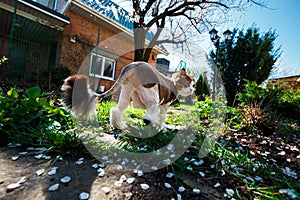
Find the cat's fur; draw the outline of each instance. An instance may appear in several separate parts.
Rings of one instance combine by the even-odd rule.
[[[114,128],[125,129],[126,127],[122,120],[122,112],[133,100],[133,107],[138,108],[146,109],[147,113],[143,118],[143,120],[161,129],[166,127],[165,126],[164,122],[166,118],[169,105],[180,95],[185,96],[191,95],[195,89],[194,75],[190,76],[187,75],[185,69],[182,70],[173,74],[172,78],[168,78],[153,68],[150,64],[143,62],[134,62],[123,68],[119,77],[115,84],[106,92],[102,94],[98,94],[91,90],[89,85],[87,76],[83,75],[73,75],[64,80],[64,85],[60,88],[63,92],[63,105],[75,115],[86,116],[90,113],[96,111],[96,101],[113,94],[121,87],[121,91],[119,99],[118,105],[110,110],[110,123]]]

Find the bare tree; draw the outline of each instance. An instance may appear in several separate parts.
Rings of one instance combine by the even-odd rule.
[[[256,0],[124,0],[130,2],[133,9],[134,25],[134,35],[135,39],[134,43],[135,51],[135,61],[148,61],[151,52],[154,46],[164,43],[170,43],[184,45],[188,45],[188,39],[208,29],[217,24],[224,22],[227,18],[228,11],[234,9],[238,9],[240,10],[251,4],[264,5],[260,0],[254,1]],[[168,37],[160,37],[162,32],[166,27],[169,30]],[[151,34],[152,37],[147,37],[147,34]]]

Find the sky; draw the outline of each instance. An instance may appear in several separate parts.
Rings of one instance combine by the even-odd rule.
[[[275,42],[276,48],[281,47],[282,52],[281,56],[279,60],[276,64],[278,69],[274,75],[274,77],[283,76],[287,76],[300,75],[300,7],[300,0],[265,0],[267,8],[256,6],[252,6],[246,11],[242,14],[240,13],[234,14],[235,19],[234,22],[230,22],[220,27],[220,34],[228,28],[231,29],[235,28],[242,29],[242,28],[246,29],[254,25],[258,28],[264,33],[269,31],[270,29],[275,30],[278,36]]]
[[[300,5],[300,0],[263,0],[267,8],[259,6],[253,5],[246,10],[247,11],[233,13],[228,23],[222,24],[223,25],[215,28],[219,31],[220,35],[227,29],[231,29],[238,28],[239,30],[246,29],[252,26],[254,26],[260,29],[261,33],[265,33],[270,30],[275,30],[278,36],[275,42],[275,48],[281,47],[282,53],[276,65],[276,70],[272,73],[273,78],[300,75]],[[211,44],[208,33],[205,36],[210,43],[205,51],[208,52],[214,48],[213,44]],[[112,0],[120,4],[124,5],[125,0]]]

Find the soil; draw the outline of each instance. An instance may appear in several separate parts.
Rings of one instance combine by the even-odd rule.
[[[82,165],[75,162],[78,160],[64,159],[51,163],[51,159],[47,160],[43,158],[39,159],[34,158],[35,154],[24,147],[4,147],[0,149],[0,199],[7,200],[19,199],[32,200],[54,200],[61,199],[68,200],[79,199],[80,194],[83,192],[89,193],[89,200],[103,200],[107,199],[114,200],[142,200],[161,199],[159,200],[172,199],[207,199],[211,200],[218,199],[227,199],[226,195],[226,189],[238,189],[243,199],[248,198],[244,183],[239,179],[227,172],[224,174],[211,167],[212,164],[218,165],[217,162],[212,163],[209,158],[204,158],[203,169],[205,175],[203,178],[200,174],[189,173],[168,167],[139,176],[133,172],[124,172],[119,166],[111,164],[104,167],[105,175],[102,177],[98,176],[97,169],[93,168],[92,165],[100,162],[87,154],[82,161]],[[297,179],[299,180],[300,164],[300,138],[299,133],[291,134],[291,137],[280,137],[276,135],[262,136],[264,135],[250,135],[242,131],[230,131],[219,140],[225,142],[233,148],[237,148],[241,150],[250,152],[249,156],[258,159],[262,159],[272,161],[283,168],[288,167],[298,175]],[[115,182],[119,180],[122,175],[135,178],[134,183],[128,183],[124,181],[121,186],[116,186]],[[7,186],[18,181],[24,176],[29,179],[14,190],[8,190]],[[61,184],[60,179],[65,176],[71,177],[71,181],[66,184]],[[59,189],[55,191],[49,191],[48,188],[57,183],[60,183]],[[17,160],[12,160],[12,157],[24,151],[30,152],[25,155],[21,155]],[[58,168],[56,174],[52,175],[48,175],[49,170],[54,166]],[[102,191],[103,186],[110,188],[110,192],[106,194]],[[171,172],[177,175],[170,178],[166,177],[167,172]],[[143,190],[140,184],[149,184],[149,189]],[[40,169],[45,169],[44,173],[38,176],[36,173]],[[179,187],[184,187],[186,191],[182,192],[178,191]],[[197,194],[192,190],[196,188],[200,190],[200,194]],[[172,188],[166,188],[164,183],[169,183]],[[267,178],[263,184],[268,185]]]

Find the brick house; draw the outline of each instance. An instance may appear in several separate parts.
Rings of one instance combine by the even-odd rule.
[[[123,67],[133,61],[134,55],[133,26],[129,13],[111,1],[103,0],[96,1],[82,0],[73,0],[66,14],[70,19],[71,23],[65,27],[63,36],[60,63],[72,69],[73,74],[78,72],[88,74],[91,80],[91,84],[94,85],[94,89],[102,89],[106,90],[111,87],[121,71]],[[160,49],[155,47],[150,58],[149,62],[156,66],[156,55],[160,53],[165,53]]]
[[[300,75],[294,75],[296,76],[291,76],[279,78],[273,79],[270,80],[271,83],[277,83],[281,84],[279,83],[287,84],[289,90],[290,89],[300,89]]]
[[[4,34],[0,32],[0,57],[6,56],[10,57],[8,66],[2,67],[1,71],[4,73],[10,72],[13,76],[25,81],[38,82],[48,82],[49,77],[44,76],[50,65],[63,65],[70,69],[72,73],[83,73],[89,75],[92,87],[101,91],[109,89],[119,75],[123,67],[133,61],[134,53],[133,23],[129,13],[113,2],[109,0],[99,0],[95,1],[85,0],[17,0],[17,20],[24,18],[26,22],[21,24],[21,29],[16,28],[12,35],[11,27],[13,23],[15,2],[10,0],[1,0],[0,9],[3,9],[7,13],[3,19],[1,11],[0,16],[0,26],[6,26],[6,31]],[[162,48],[154,47],[149,61],[155,68],[157,55],[166,53]],[[35,17],[21,16],[29,12]],[[30,31],[34,26],[34,34]],[[5,8],[9,5],[9,9]],[[26,35],[30,35],[29,39]]]
[[[0,66],[0,75],[2,80],[8,79],[7,80],[12,81],[16,84],[25,87],[36,84],[43,85],[47,85],[48,81],[47,72],[50,66],[53,66],[58,64],[62,33],[65,25],[70,23],[70,20],[64,13],[69,2],[64,0],[0,0],[0,58],[4,56],[8,58],[8,61]]]

